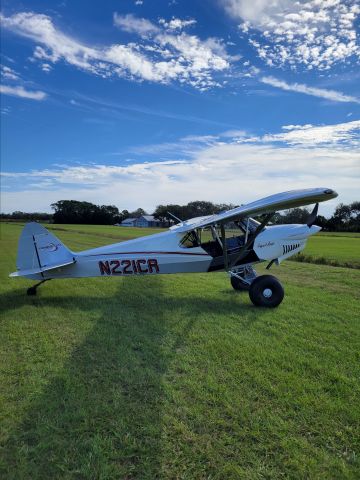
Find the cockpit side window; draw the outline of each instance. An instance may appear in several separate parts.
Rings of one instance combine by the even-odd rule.
[[[203,229],[193,230],[186,232],[180,241],[179,245],[183,248],[188,248],[201,247],[207,251],[210,249],[211,251],[215,249],[216,251],[220,248],[221,252],[217,254],[222,253],[222,248],[219,243],[219,239],[221,236],[218,226],[215,225],[210,228],[208,227]],[[246,217],[232,223],[225,225],[225,231],[226,241],[228,249],[237,248],[241,245],[243,245],[247,229],[249,234],[253,233],[259,224],[260,223],[250,217]]]
[[[199,245],[199,240],[197,235],[195,231],[188,231],[181,240],[180,242],[180,246],[183,248],[191,248],[198,247]]]

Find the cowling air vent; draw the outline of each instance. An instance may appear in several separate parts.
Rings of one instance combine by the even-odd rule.
[[[283,255],[284,255],[300,247],[300,243],[296,243],[298,244],[284,245],[283,246]]]

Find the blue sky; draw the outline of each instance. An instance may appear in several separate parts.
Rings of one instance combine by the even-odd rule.
[[[171,1],[130,0],[98,2],[70,1],[55,2],[3,0],[1,14],[2,35],[1,130],[2,211],[50,211],[50,204],[61,199],[79,199],[131,209],[141,206],[151,212],[158,203],[185,203],[191,200],[203,199],[221,202],[244,203],[265,195],[293,188],[324,186],[337,189],[341,198],[323,206],[321,213],[330,214],[338,201],[348,202],[358,199],[359,184],[360,84],[360,49],[359,42],[360,6],[356,1],[316,0],[295,2],[288,0],[215,0]]]

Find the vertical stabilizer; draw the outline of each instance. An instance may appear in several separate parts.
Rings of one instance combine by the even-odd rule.
[[[42,271],[54,268],[56,265],[74,263],[74,254],[54,235],[41,225],[35,222],[32,222],[25,225],[19,240],[17,260],[17,268],[20,275],[24,271],[35,270]]]

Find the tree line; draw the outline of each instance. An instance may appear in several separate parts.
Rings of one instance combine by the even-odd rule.
[[[51,204],[54,214],[37,212],[31,213],[16,211],[10,214],[0,214],[0,219],[17,221],[33,221],[50,222],[64,224],[94,224],[111,225],[119,223],[128,218],[138,218],[148,213],[141,207],[133,211],[124,210],[120,211],[115,205],[96,205],[92,203],[72,200],[62,200]],[[232,204],[218,204],[207,201],[192,201],[185,205],[174,204],[158,205],[153,213],[154,217],[160,220],[165,227],[175,222],[174,217],[182,220],[219,213],[236,207]],[[330,218],[319,215],[315,223],[328,231],[339,231],[360,232],[360,202],[356,201],[350,204],[339,204]],[[296,208],[276,214],[271,221],[276,224],[297,223],[306,223],[309,213],[308,208]]]
[[[220,213],[220,212],[231,209],[236,207],[236,205],[230,204],[217,204],[207,201],[192,201],[186,205],[170,204],[157,206],[153,214],[155,218],[156,218],[163,222],[170,222],[174,220],[174,216],[179,219],[183,220],[187,220],[194,217],[203,216]]]
[[[337,231],[360,232],[360,201],[355,201],[348,205],[341,203],[336,207],[333,214],[329,219],[321,215],[318,215],[315,223],[326,231]],[[307,208],[293,208],[295,209],[288,210],[281,214],[277,213],[273,219],[273,222],[277,224],[302,223],[306,223],[308,217],[310,213]]]

